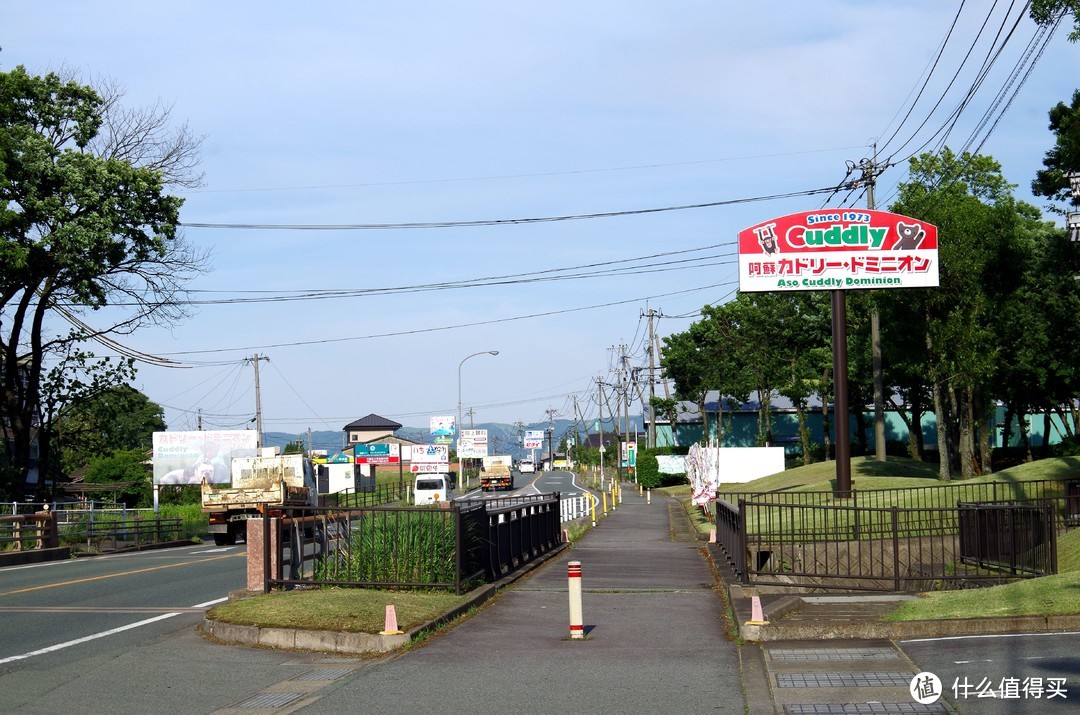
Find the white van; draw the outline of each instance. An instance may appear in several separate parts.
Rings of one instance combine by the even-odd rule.
[[[449,501],[452,497],[452,480],[450,474],[442,473],[417,474],[414,485],[414,505],[420,505],[437,503],[441,501]]]

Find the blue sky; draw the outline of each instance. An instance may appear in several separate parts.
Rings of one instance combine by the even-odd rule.
[[[597,377],[613,382],[622,344],[631,366],[645,366],[646,309],[656,309],[659,336],[685,330],[703,305],[728,301],[737,287],[736,232],[765,218],[821,207],[829,194],[756,202],[728,202],[836,186],[876,139],[896,165],[879,178],[878,207],[885,207],[905,174],[902,160],[934,139],[973,84],[998,28],[1016,18],[988,1],[966,3],[923,94],[914,101],[961,5],[941,0],[749,3],[681,0],[670,2],[326,2],[303,5],[269,2],[62,2],[10,0],[0,7],[0,67],[75,71],[86,83],[105,76],[124,86],[132,107],[164,102],[204,140],[204,187],[184,192],[183,222],[235,227],[184,229],[186,240],[212,251],[212,270],[192,283],[200,298],[223,300],[332,290],[380,292],[346,298],[198,306],[190,319],[169,329],[147,329],[122,339],[130,347],[183,362],[183,370],[142,366],[135,385],[164,407],[170,429],[194,429],[201,409],[204,428],[241,428],[255,413],[253,354],[269,356],[259,369],[264,430],[334,430],[371,412],[420,427],[433,415],[457,414],[458,396],[475,421],[528,422],[597,415]],[[947,137],[953,149],[969,144],[998,159],[1022,198],[1052,140],[1046,112],[1075,91],[1080,45],[1067,43],[1067,25],[1057,31],[1025,80],[1009,81],[1036,29],[1025,17]],[[494,225],[341,230],[247,229],[237,225],[337,226],[503,221],[609,213],[612,217]],[[415,287],[494,277],[498,285],[419,291]],[[588,276],[546,282],[578,266],[593,266]],[[865,206],[865,196],[844,191],[831,200]],[[716,203],[706,208],[637,213],[641,210]]]

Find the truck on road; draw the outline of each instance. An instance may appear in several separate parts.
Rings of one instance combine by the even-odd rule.
[[[480,477],[481,491],[491,491],[499,489],[510,490],[514,489],[514,481],[512,468],[513,460],[510,455],[494,455],[483,457]]]
[[[288,506],[314,506],[318,504],[317,484],[312,463],[305,455],[297,454],[283,455],[277,454],[277,448],[263,449],[259,457],[236,457],[231,460],[230,483],[225,486],[214,485],[204,479],[201,486],[202,498],[202,511],[209,514],[209,530],[217,545],[234,545],[239,538],[246,540],[246,520],[260,517],[265,510],[272,512]]]

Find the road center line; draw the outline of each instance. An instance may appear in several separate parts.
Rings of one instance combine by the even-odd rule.
[[[4,592],[0,593],[0,596],[5,596],[88,582],[161,570],[180,566],[184,566],[242,555],[238,553],[212,557],[193,561],[187,561],[176,563],[156,566],[110,574],[47,584]]]

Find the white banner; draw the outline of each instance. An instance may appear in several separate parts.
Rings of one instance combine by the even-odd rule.
[[[235,430],[231,431],[154,432],[152,441],[153,482],[158,485],[199,484],[205,478],[209,483],[230,484],[230,471],[232,457],[256,457],[257,437],[255,430]]]

